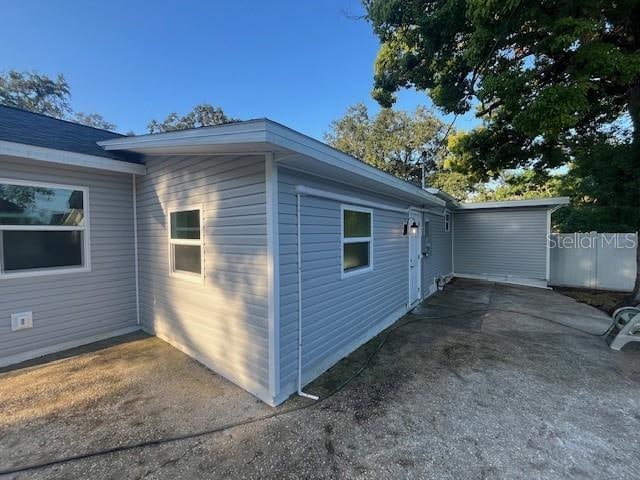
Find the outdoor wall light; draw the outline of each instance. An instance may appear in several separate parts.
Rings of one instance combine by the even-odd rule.
[[[419,227],[415,220],[411,216],[404,225],[403,228],[403,235],[407,235],[409,227],[411,229],[411,233],[413,236],[417,235],[417,234]],[[413,220],[412,224],[410,226],[409,223],[411,221]]]

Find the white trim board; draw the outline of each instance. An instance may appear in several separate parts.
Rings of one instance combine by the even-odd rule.
[[[545,207],[563,205],[569,204],[569,197],[552,197],[548,198],[525,200],[501,201],[468,203],[460,204],[459,211],[482,209],[510,208],[527,207]]]
[[[0,358],[0,367],[10,366],[51,354],[103,340],[114,337],[123,335],[141,330],[140,326],[137,325],[125,328],[91,336],[80,339],[62,343],[56,343],[55,345],[25,352],[2,358]]]
[[[5,155],[58,164],[92,168],[109,171],[142,175],[146,174],[146,168],[144,165],[106,158],[92,155],[66,151],[0,140],[0,155]]]
[[[280,386],[280,321],[279,246],[278,192],[278,167],[274,159],[273,153],[266,153],[265,158],[266,221],[267,245],[267,279],[268,301],[268,334],[269,356],[268,360],[269,374],[269,388],[271,397],[274,398],[278,395]]]

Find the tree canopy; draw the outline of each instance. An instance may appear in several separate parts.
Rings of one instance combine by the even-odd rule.
[[[518,0],[499,1],[459,0],[365,0],[368,17],[382,43],[376,62],[373,96],[386,108],[393,104],[395,92],[404,87],[414,87],[428,92],[434,103],[446,112],[461,114],[477,106],[477,114],[483,121],[483,125],[458,140],[458,170],[473,173],[478,181],[485,181],[498,176],[503,169],[530,167],[539,171],[558,167],[576,160],[576,151],[584,152],[604,138],[610,140],[611,125],[627,126],[627,132],[617,132],[638,144],[640,105],[640,1],[607,2],[599,0],[522,2]],[[624,172],[638,180],[640,167]]]
[[[72,112],[69,102],[70,94],[70,88],[63,75],[58,75],[55,79],[33,72],[20,72],[13,70],[0,74],[0,104],[23,109],[59,118],[64,118]]]
[[[152,120],[147,126],[149,133],[155,133],[218,125],[237,121],[237,119],[228,117],[220,107],[215,107],[207,103],[203,103],[195,106],[190,112],[183,116],[181,116],[174,112],[170,113],[163,121]]]
[[[74,112],[70,104],[71,91],[68,83],[61,73],[54,80],[46,75],[33,72],[20,72],[11,70],[0,74],[0,104],[39,113],[60,119],[68,120],[85,125],[109,130],[113,130],[117,127],[103,118],[100,114],[92,113]]]
[[[116,129],[116,125],[112,123],[107,121],[101,114],[95,113],[86,114],[82,112],[75,112],[71,118],[72,121],[80,124],[106,130],[110,130],[112,131]]]
[[[467,184],[463,174],[449,171],[446,166],[444,150],[438,148],[445,139],[446,126],[426,108],[420,106],[412,113],[390,109],[382,109],[377,115],[371,115],[364,104],[360,103],[348,108],[343,117],[331,123],[329,132],[325,134],[325,141],[332,146],[382,170],[404,179],[421,183],[421,162],[425,159],[435,159],[428,169],[427,183],[440,187],[457,197],[465,197],[471,186]]]
[[[367,16],[381,42],[375,68],[373,96],[385,107],[392,105],[399,88],[411,87],[428,92],[435,105],[450,113],[461,114],[474,108],[483,125],[460,138],[454,146],[455,169],[472,174],[478,182],[496,178],[503,169],[530,168],[541,174],[561,166],[569,166],[573,204],[602,228],[608,226],[640,231],[640,0],[578,0],[525,2],[518,0],[364,0]],[[640,267],[635,292],[640,298]]]

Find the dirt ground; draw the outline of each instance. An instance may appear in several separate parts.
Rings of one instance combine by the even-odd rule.
[[[598,290],[563,288],[554,288],[557,292],[575,299],[576,300],[599,309],[610,315],[630,296],[629,293]]]
[[[406,325],[394,331],[363,373],[335,395],[305,409],[206,435],[80,459],[7,476],[11,478],[59,479],[66,478],[116,479],[167,478],[176,479],[221,478],[302,479],[318,478],[531,479],[640,479],[640,343],[630,344],[620,352],[609,350],[604,338],[585,334],[605,331],[609,321],[604,313],[550,290],[457,280],[398,322]],[[295,396],[275,410],[158,339],[140,334],[101,343],[0,373],[0,470],[166,437],[196,432],[311,403]],[[380,344],[380,336],[349,356],[305,389],[322,397],[360,368]]]

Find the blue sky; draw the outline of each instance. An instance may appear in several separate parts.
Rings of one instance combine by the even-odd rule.
[[[111,1],[107,2],[4,0],[0,33],[0,70],[33,70],[51,75],[63,72],[72,89],[72,108],[77,111],[98,112],[124,132],[144,133],[150,118],[162,119],[170,112],[186,113],[197,103],[208,102],[222,107],[229,115],[242,119],[268,117],[309,135],[320,139],[332,120],[340,117],[349,105],[362,101],[376,111],[377,106],[370,96],[374,61],[379,44],[368,23],[352,17],[363,13],[357,0],[237,1]],[[398,108],[412,110],[418,105],[430,105],[426,94],[409,91],[400,94]],[[469,128],[476,122],[471,115],[457,121],[458,128]]]

